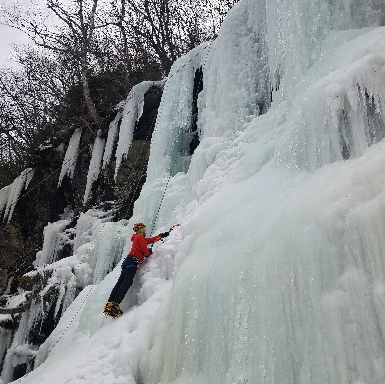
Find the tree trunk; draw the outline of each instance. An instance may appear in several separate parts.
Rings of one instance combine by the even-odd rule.
[[[97,127],[98,128],[102,127],[101,126],[101,119],[96,109],[95,104],[92,99],[90,93],[89,84],[89,80],[87,66],[83,61],[83,63],[81,71],[83,90],[83,94],[86,104],[88,111],[90,117]]]

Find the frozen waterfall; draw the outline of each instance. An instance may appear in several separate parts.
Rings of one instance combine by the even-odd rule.
[[[385,7],[381,1],[353,0],[241,0],[228,14],[216,41],[196,48],[175,63],[166,82],[152,140],[147,179],[125,232],[128,237],[133,223],[141,220],[160,232],[179,221],[182,225],[173,231],[168,239],[154,248],[153,256],[138,272],[133,285],[122,304],[124,315],[119,320],[105,319],[101,311],[121,271],[119,265],[101,281],[97,279],[82,291],[63,315],[57,327],[37,353],[37,368],[17,382],[24,384],[76,383],[91,384],[97,382],[163,384],[326,384],[380,384],[385,382],[385,87]],[[195,114],[200,142],[187,164],[179,161]],[[193,110],[195,75],[201,67],[203,88],[197,97],[197,112]],[[128,242],[114,252],[117,258],[126,254],[132,245]],[[84,244],[79,233],[77,255],[92,247]],[[107,223],[112,227],[122,228],[122,223]]]

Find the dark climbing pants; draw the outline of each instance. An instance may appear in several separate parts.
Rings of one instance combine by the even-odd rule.
[[[112,291],[108,300],[110,302],[115,302],[120,304],[124,298],[128,290],[131,286],[138,267],[134,264],[128,264],[126,259],[122,265],[122,269],[121,274],[117,282]]]

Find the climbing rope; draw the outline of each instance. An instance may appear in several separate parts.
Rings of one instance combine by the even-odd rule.
[[[150,234],[153,235],[154,231],[158,218],[161,209],[166,193],[169,186],[170,181],[173,176],[175,168],[176,165],[181,153],[183,141],[181,140],[180,139],[179,149],[176,154],[175,158],[170,170],[170,173],[167,180],[161,199],[153,221],[151,229]],[[204,49],[192,58],[189,62],[190,62],[203,52],[206,48],[211,48],[211,46],[212,42],[210,42]],[[209,55],[207,54],[203,63],[202,65],[203,69],[205,66]],[[179,72],[184,66],[182,66],[175,74]]]
[[[161,208],[171,179],[173,174],[174,169],[176,165],[177,161],[179,157],[179,152],[177,152],[173,163],[166,183],[163,192],[158,208],[156,212],[155,217],[153,221],[150,233],[152,235],[156,225]],[[181,150],[182,145],[181,143],[179,149]],[[182,143],[182,139],[181,142]]]

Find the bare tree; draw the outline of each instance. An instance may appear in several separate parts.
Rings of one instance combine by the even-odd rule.
[[[214,38],[218,31],[221,22],[227,12],[238,0],[209,1],[205,0],[119,0],[119,6],[114,5],[110,8],[111,22],[119,29],[124,48],[125,57],[128,61],[130,57],[129,52],[139,52],[144,51],[148,52],[159,61],[165,75],[174,61],[179,57],[204,41]]]
[[[100,89],[105,85],[97,79],[107,79],[106,74],[117,77],[108,85],[117,84],[115,96],[113,91],[108,94],[111,104],[116,103],[124,97],[121,84],[128,89],[139,81],[158,78],[167,74],[173,62],[180,56],[204,41],[215,37],[221,21],[229,9],[238,0],[117,0],[113,1],[99,0],[45,0],[46,12],[41,11],[32,0],[32,6],[27,9],[15,6],[0,6],[0,14],[2,22],[27,33],[37,48],[18,51],[17,55],[21,70],[3,70],[0,74],[0,162],[14,161],[19,163],[28,148],[36,148],[41,132],[53,125],[69,125],[80,124],[88,126],[91,131],[95,132],[92,126],[100,127],[109,103],[101,110]],[[79,89],[83,98],[79,103]]]
[[[91,120],[98,128],[101,124],[101,119],[92,99],[89,86],[91,70],[92,52],[95,48],[95,37],[98,30],[105,28],[106,22],[98,18],[98,0],[74,0],[70,3],[65,3],[60,0],[46,0],[46,6],[51,13],[56,19],[55,23],[49,22],[49,15],[45,15],[41,12],[30,11],[26,13],[23,9],[14,7],[10,8],[3,8],[3,18],[9,26],[16,28],[25,32],[37,46],[54,53],[71,63],[82,82],[84,99],[86,103]]]
[[[71,74],[67,73],[57,60],[44,55],[39,51],[29,48],[19,50],[17,54],[20,66],[16,69],[0,69],[0,163],[15,162],[23,168],[25,156],[38,147],[41,134],[51,123],[55,118],[55,105],[59,104],[68,90],[68,85]]]

